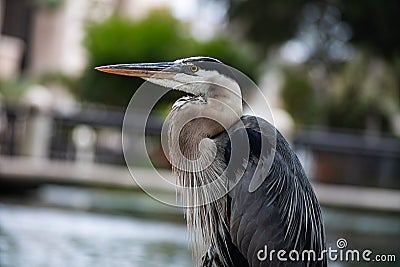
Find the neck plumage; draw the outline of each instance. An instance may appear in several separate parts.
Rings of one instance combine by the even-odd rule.
[[[173,171],[177,175],[178,193],[182,204],[185,208],[185,215],[191,239],[193,255],[197,262],[200,263],[201,258],[209,247],[219,248],[216,242],[221,239],[221,234],[225,233],[224,229],[219,229],[217,227],[226,226],[226,203],[227,181],[221,176],[226,167],[223,158],[220,158],[224,153],[217,153],[218,148],[213,140],[209,138],[224,130],[221,126],[204,118],[198,118],[188,122],[182,127],[176,124],[170,123],[169,134],[169,154]],[[219,254],[223,255],[222,251],[214,251]],[[224,260],[222,255],[220,260]]]

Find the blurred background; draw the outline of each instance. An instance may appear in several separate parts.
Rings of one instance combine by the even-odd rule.
[[[320,1],[240,0],[0,0],[0,266],[193,266],[181,209],[162,204],[143,193],[129,175],[122,153],[121,130],[125,108],[142,80],[102,74],[92,70],[96,66],[116,63],[164,61],[194,55],[206,55],[215,57],[245,73],[257,83],[266,96],[272,108],[276,126],[291,142],[312,182],[323,209],[328,245],[335,249],[337,238],[346,238],[349,249],[370,249],[375,253],[396,255],[397,263],[332,262],[329,266],[400,266],[400,35],[396,25],[400,25],[400,2],[396,0],[377,1],[333,0]],[[162,123],[178,93],[168,93],[159,101],[148,120],[146,142],[153,164],[169,176],[169,165],[160,148],[160,131]],[[147,176],[144,151],[137,150],[135,163]],[[176,194],[157,186],[149,175],[149,184],[153,184],[156,191],[174,198]],[[142,140],[133,126],[131,147]],[[253,98],[251,105],[258,116],[257,107],[264,104]],[[145,115],[138,109],[137,118]],[[253,92],[244,91],[250,99]]]

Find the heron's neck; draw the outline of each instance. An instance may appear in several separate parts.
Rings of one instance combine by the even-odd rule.
[[[227,182],[222,175],[225,167],[223,159],[224,155],[211,137],[213,137],[224,130],[221,125],[204,118],[199,118],[188,122],[179,130],[176,124],[170,125],[169,145],[170,149],[169,153],[173,171],[177,175],[178,192],[181,198],[182,205],[187,208],[185,210],[185,215],[192,242],[192,247],[195,258],[199,264],[201,258],[205,253],[204,248],[214,247],[222,258],[223,253],[219,251],[219,248],[216,243],[224,232],[220,227],[227,224],[225,216],[226,205],[226,198],[222,196],[226,194]],[[221,237],[225,240],[225,236]]]
[[[193,160],[200,155],[200,148],[208,142],[213,142],[208,138],[210,138],[218,134],[224,130],[222,126],[216,122],[206,118],[198,118],[188,122],[188,123],[183,126],[179,133],[176,133],[171,136],[175,144],[178,144],[178,147],[174,146],[173,149],[179,148],[182,154],[189,159]]]

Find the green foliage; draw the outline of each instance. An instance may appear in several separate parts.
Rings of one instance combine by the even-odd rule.
[[[306,42],[312,50],[307,62],[294,68],[285,69],[285,84],[282,94],[285,106],[297,122],[305,124],[316,123],[336,127],[383,130],[390,130],[389,122],[394,114],[399,114],[400,74],[400,36],[396,27],[399,23],[400,1],[396,0],[379,1],[371,0],[360,1],[354,0],[324,0],[320,1],[300,0],[271,0],[267,1],[259,0],[238,1],[234,0],[220,0],[229,3],[228,17],[232,26],[239,26],[242,35],[267,53],[271,47],[278,46],[291,39],[307,36],[307,41],[313,40],[307,34],[307,29],[318,32],[313,46]],[[332,60],[329,54],[333,48],[340,49],[339,44],[349,44],[356,51],[363,51],[361,56],[342,62]],[[325,74],[318,81],[308,74],[315,70],[320,70]],[[349,26],[348,35],[339,32],[340,26]],[[330,39],[335,31],[334,40]]]
[[[121,63],[138,62],[152,62],[172,60],[184,57],[198,55],[205,55],[214,56],[226,63],[241,68],[254,78],[255,72],[255,62],[250,60],[244,53],[240,48],[231,41],[222,37],[204,43],[200,43],[190,36],[185,28],[167,12],[161,10],[151,13],[145,20],[135,21],[117,16],[113,16],[101,23],[88,25],[84,44],[88,51],[89,63],[81,79],[81,87],[78,93],[83,100],[110,105],[127,105],[131,97],[142,81],[136,78],[108,75],[92,70],[96,66]]]
[[[0,97],[2,96],[6,98],[9,101],[13,101],[17,102],[20,99],[30,86],[34,84],[34,81],[26,78],[25,76],[19,76],[21,77],[4,80],[0,80]]]
[[[297,123],[304,124],[321,124],[336,128],[366,129],[377,132],[377,131],[390,132],[390,118],[400,111],[400,101],[395,70],[383,60],[378,58],[371,58],[367,53],[359,53],[354,59],[334,69],[326,81],[327,92],[324,97],[318,96],[310,75],[308,75],[305,66],[287,67],[285,70],[285,84],[282,91],[282,96],[287,110],[294,118]]]
[[[63,0],[36,0],[35,2],[36,6],[40,7],[41,8],[45,8],[51,10],[55,10],[61,7],[63,3]]]
[[[319,107],[318,107],[314,90],[310,82],[307,78],[307,74],[303,68],[296,68],[287,68],[285,71],[285,83],[282,90],[282,96],[284,100],[285,106],[287,110],[293,117],[296,123],[305,124],[313,124],[317,122],[319,118]]]
[[[68,75],[58,72],[49,72],[44,74],[39,77],[37,77],[37,81],[38,83],[43,85],[58,84],[63,86],[72,92],[76,92],[78,91],[80,87],[79,85],[79,81],[77,77]]]
[[[375,130],[390,131],[389,121],[392,116],[399,112],[400,108],[400,102],[397,82],[395,72],[385,61],[377,58],[372,58],[365,54],[360,53],[351,61],[346,64],[333,75],[330,85],[330,101],[328,107],[329,119],[328,123],[332,126],[337,127],[355,128]]]
[[[238,22],[244,25],[243,30],[244,35],[250,40],[258,44],[260,48],[266,51],[273,45],[283,42],[293,37],[297,29],[297,24],[301,9],[304,5],[306,1],[302,0],[271,0],[267,1],[263,0],[256,0],[242,1],[228,0],[229,4],[229,8],[228,15],[232,21]]]
[[[400,48],[398,44],[400,43],[400,35],[396,26],[394,25],[399,25],[400,21],[399,12],[400,14],[400,1],[396,0],[387,0],[383,1],[369,0],[362,1],[362,6],[358,0],[341,0],[336,3],[342,14],[343,20],[350,24],[353,31],[353,35],[352,42],[369,50],[378,55],[391,59],[395,56],[400,57]]]
[[[254,41],[262,49],[266,51],[273,45],[279,44],[289,39],[293,38],[297,31],[301,19],[304,15],[302,12],[304,7],[308,4],[312,3],[320,6],[326,6],[337,7],[340,11],[343,21],[349,24],[352,30],[353,36],[352,41],[373,51],[379,55],[389,58],[396,56],[400,56],[400,37],[396,25],[399,25],[400,1],[396,0],[387,0],[383,1],[369,0],[364,0],[361,5],[359,0],[337,0],[333,1],[329,0],[316,1],[304,0],[249,0],[245,1],[229,0],[220,0],[229,2],[228,16],[232,22],[237,22],[242,25],[243,33],[247,39]]]

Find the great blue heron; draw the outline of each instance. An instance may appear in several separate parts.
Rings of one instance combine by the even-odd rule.
[[[101,71],[115,74],[140,77],[155,84],[190,94],[176,101],[169,115],[169,150],[170,160],[177,162],[172,164],[180,185],[191,188],[197,188],[207,183],[211,183],[222,176],[226,176],[221,183],[235,181],[234,185],[220,198],[214,196],[219,189],[189,190],[183,192],[186,209],[186,217],[189,230],[193,231],[193,251],[198,264],[205,266],[326,266],[324,230],[320,207],[312,188],[298,159],[283,136],[268,121],[252,116],[243,116],[243,112],[240,86],[235,77],[219,60],[208,57],[191,57],[170,62],[125,64],[96,67]],[[194,160],[204,155],[212,158],[207,168],[194,171],[179,165],[182,155],[185,159]],[[273,154],[270,169],[257,171],[257,166],[267,160]],[[248,142],[248,155],[241,154],[241,144]],[[256,175],[262,184],[249,190]],[[261,149],[261,142],[267,143],[267,150]],[[268,249],[268,258],[265,254],[264,248]],[[229,166],[231,164],[231,171],[225,171]],[[301,256],[304,251],[309,257]],[[279,249],[284,251],[279,255]],[[235,145],[237,150],[233,153]]]

